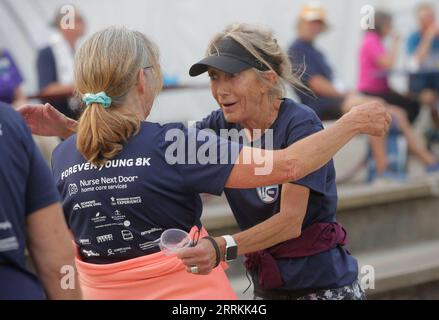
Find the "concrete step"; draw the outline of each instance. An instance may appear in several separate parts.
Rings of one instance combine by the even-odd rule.
[[[439,241],[429,241],[390,250],[383,250],[357,255],[359,263],[360,274],[359,277],[366,276],[360,272],[364,266],[372,266],[375,272],[375,288],[368,291],[368,295],[373,296],[375,294],[401,289],[439,280]]]

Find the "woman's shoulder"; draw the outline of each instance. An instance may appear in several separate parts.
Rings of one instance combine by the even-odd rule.
[[[207,116],[201,120],[196,122],[196,128],[201,130],[208,129],[214,130],[217,134],[219,134],[219,130],[224,129],[229,129],[236,128],[236,124],[230,123],[227,122],[221,109],[218,109],[213,111]]]
[[[203,119],[212,119],[216,120],[225,121],[225,119],[223,113],[221,109],[218,109],[214,110],[207,116]]]
[[[303,104],[295,102],[294,100],[288,98],[284,100],[283,107],[282,118],[290,120],[290,122],[294,123],[305,122],[310,121],[316,124],[321,124],[321,121],[313,109]]]
[[[24,120],[20,114],[16,111],[14,109],[11,105],[1,102],[0,103],[0,136],[6,137],[6,135],[2,135],[6,130],[10,130],[14,133],[11,136],[23,138],[24,137],[31,137],[30,132]]]
[[[6,125],[10,120],[11,119],[13,119],[13,121],[20,121],[21,118],[18,112],[15,111],[11,105],[5,103],[0,101],[0,119],[4,121]]]
[[[180,122],[176,122],[166,123],[163,124],[154,122],[144,121],[143,123],[142,121],[140,135],[144,135],[148,137],[150,137],[160,135],[166,135],[166,133],[170,130],[185,130],[186,128],[184,124]]]
[[[186,137],[188,133],[188,129],[183,123],[179,122],[163,123],[164,124],[146,121],[142,123],[141,130],[138,135],[129,140],[127,144],[128,147],[137,148],[136,146],[140,144],[145,147],[146,145],[149,150],[157,149],[161,150],[166,147],[171,143],[173,143],[176,137],[179,138]]]
[[[139,133],[135,136],[131,137],[131,139],[138,140],[138,139],[143,140],[146,138],[153,139],[159,135],[166,135],[166,132],[172,129],[182,130],[186,130],[184,124],[176,122],[174,123],[170,123],[162,124],[153,122],[143,121],[141,124],[141,129]],[[63,141],[55,148],[54,153],[63,152],[69,152],[73,149],[76,149],[76,143],[77,135],[75,134]],[[128,140],[128,146],[130,143]]]
[[[287,141],[294,142],[302,138],[317,132],[323,129],[323,126],[321,121],[313,110],[308,106],[292,101],[294,100],[287,99],[284,103],[276,128],[276,130],[284,130]]]
[[[77,151],[76,142],[77,135],[75,134],[74,134],[57,145],[53,151],[52,156],[52,161],[57,160],[62,156],[71,156],[72,154],[73,153]]]

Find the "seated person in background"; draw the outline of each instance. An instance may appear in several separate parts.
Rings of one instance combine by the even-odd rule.
[[[394,33],[392,36],[391,48],[387,50],[384,45],[384,39],[392,33],[392,17],[389,13],[378,11],[375,14],[375,28],[367,31],[363,38],[359,53],[359,73],[357,85],[358,90],[364,94],[373,96],[380,97],[390,104],[396,105],[405,110],[411,123],[415,120],[420,110],[420,105],[418,101],[402,95],[391,88],[389,84],[388,75],[397,62],[398,55],[399,51],[400,37]]]
[[[0,102],[11,104],[15,107],[17,107],[25,103],[25,97],[21,88],[21,86],[23,79],[18,68],[9,52],[7,50],[0,48]]]
[[[290,47],[288,53],[294,69],[299,74],[303,71],[301,80],[310,88],[315,95],[302,90],[295,90],[302,103],[311,107],[322,120],[338,119],[344,113],[348,111],[347,101],[349,96],[339,91],[333,84],[333,72],[323,53],[314,47],[314,42],[318,36],[326,30],[326,11],[319,5],[316,3],[303,7],[300,13],[297,27],[298,37]]]
[[[74,91],[73,84],[73,77],[74,53],[76,42],[85,33],[85,23],[80,14],[76,11],[74,29],[64,28],[62,24],[64,14],[59,10],[54,22],[56,30],[49,39],[49,46],[40,50],[38,54],[37,65],[40,93],[43,97],[48,96],[42,99],[56,106],[60,112],[71,118],[77,118],[69,103],[70,98]]]
[[[301,11],[298,24],[298,38],[291,46],[288,53],[296,72],[300,72],[300,68],[305,65],[305,69],[303,73],[302,80],[312,91],[316,96],[302,90],[295,90],[302,102],[314,109],[321,119],[326,120],[333,119],[348,111],[353,106],[357,104],[364,103],[376,98],[363,95],[353,91],[348,94],[341,93],[332,83],[332,69],[327,62],[323,53],[314,47],[313,43],[318,36],[326,30],[326,13],[324,9],[317,4],[305,6]],[[408,146],[427,166],[427,170],[435,170],[438,160],[417,142],[405,112],[397,106],[386,105],[395,122],[406,138]],[[388,160],[386,152],[386,139],[379,137],[371,137],[371,145],[372,153],[375,159],[375,164],[377,176],[384,174],[388,167]]]
[[[391,48],[387,53],[382,40],[391,33],[392,27],[392,18],[390,14],[378,11],[375,14],[375,29],[371,29],[365,33],[359,53],[360,68],[357,87],[363,94],[382,98],[389,104],[388,108],[398,127],[402,132],[407,140],[409,150],[423,162],[428,172],[439,170],[439,166],[438,159],[432,154],[420,143],[416,139],[412,129],[408,121],[413,122],[419,113],[420,105],[417,101],[404,96],[391,89],[389,85],[387,73],[396,64],[399,47],[399,37],[394,34]],[[387,163],[381,160],[385,151],[385,145],[383,145],[382,140],[372,139],[372,152],[375,157],[377,162],[376,167],[378,175],[384,173],[387,167]]]
[[[323,53],[314,46],[314,40],[327,29],[326,18],[326,10],[317,2],[313,2],[312,4],[306,5],[301,10],[298,21],[298,39],[295,40],[288,50],[288,55],[292,64],[294,71],[301,76],[302,81],[312,92],[306,91],[299,87],[294,89],[302,103],[312,108],[322,120],[331,120],[338,119],[343,114],[347,112],[355,105],[366,103],[378,100],[366,97],[354,92],[345,93],[340,91],[333,83],[333,72]]]
[[[418,6],[416,11],[417,15],[419,29],[411,34],[407,42],[407,51],[410,57],[411,70],[415,73],[410,76],[410,92],[423,103],[431,107],[431,111],[432,119],[435,125],[436,129],[439,129],[439,118],[438,114],[439,102],[439,26],[436,21],[435,12],[433,5],[425,3]]]

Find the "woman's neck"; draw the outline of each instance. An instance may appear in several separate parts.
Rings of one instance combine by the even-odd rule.
[[[309,32],[299,30],[298,37],[301,41],[311,44],[313,44],[316,38],[316,37],[308,33]]]
[[[145,102],[139,97],[134,94],[128,94],[126,98],[125,102],[121,109],[129,113],[134,114],[135,114],[137,118],[141,121],[145,121],[148,116],[149,116],[150,112],[150,108],[145,108],[144,104]]]
[[[276,100],[268,101],[260,105],[258,113],[254,113],[253,117],[239,124],[244,127],[246,131],[247,138],[252,141],[260,138],[264,134],[267,129],[269,129],[277,118],[282,100],[278,99],[274,99]]]

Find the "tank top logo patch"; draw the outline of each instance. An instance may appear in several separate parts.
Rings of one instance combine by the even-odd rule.
[[[270,204],[274,202],[278,199],[279,193],[279,187],[278,185],[274,185],[272,186],[260,187],[256,189],[258,195],[262,202],[267,203],[265,204]]]

